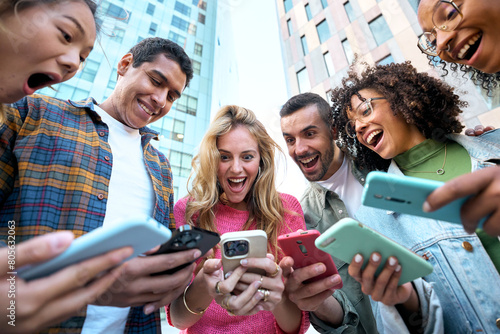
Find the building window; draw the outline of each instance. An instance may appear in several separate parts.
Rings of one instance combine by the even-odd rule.
[[[420,1],[421,0],[408,0],[411,7],[414,9],[415,13],[417,13],[418,9],[418,5]]]
[[[349,42],[347,38],[341,41],[344,51],[345,55],[348,62],[350,64],[353,62],[354,58],[354,54],[351,47]]]
[[[289,13],[287,12],[289,11],[293,8],[293,4],[292,0],[284,0],[285,13]]]
[[[323,57],[327,71],[329,77],[334,75],[335,72],[333,62],[331,57],[328,51],[323,54]]]
[[[114,89],[117,81],[117,69],[115,68],[114,67],[109,78],[107,87],[109,88]]]
[[[195,55],[202,56],[203,49],[203,45],[199,44],[200,43],[195,43],[194,49],[194,53]]]
[[[321,2],[323,9],[327,8],[328,6],[328,1],[326,0],[321,0]]]
[[[143,39],[144,41],[144,37],[140,36],[138,36],[136,44],[137,43],[138,43],[142,41]]]
[[[207,2],[205,1],[199,1],[198,3],[198,7],[203,10],[206,10],[207,6]]]
[[[192,65],[194,74],[200,75],[201,69],[201,63],[195,60],[192,60]]]
[[[179,151],[170,150],[169,156],[168,158],[171,166],[172,174],[188,178],[191,171],[191,163],[193,156]]]
[[[288,19],[287,22],[287,24],[289,36],[291,36],[293,32],[293,29],[291,19]]]
[[[388,40],[393,37],[392,33],[383,16],[381,15],[370,22],[369,23],[369,27],[374,37],[377,44],[377,45],[381,45],[382,44]]]
[[[176,101],[176,104],[175,109],[181,112],[187,113],[187,114],[191,115],[196,116],[197,109],[197,105],[198,101],[197,98],[184,94]]]
[[[309,4],[306,4],[304,8],[305,8],[306,13],[308,21],[309,21],[313,18]]]
[[[177,44],[182,46],[184,47],[185,45],[186,37],[183,36],[172,31],[170,31],[168,36],[168,40],[169,39]]]
[[[322,21],[316,26],[317,31],[320,41],[320,43],[324,43],[326,41],[331,37],[330,32],[326,19]]]
[[[389,54],[389,55],[376,62],[376,65],[387,65],[395,62],[391,54]]]
[[[83,71],[81,75],[81,79],[91,82],[93,82],[96,76],[98,68],[99,68],[99,63],[95,61],[87,59],[84,66]]]
[[[348,1],[344,4],[344,8],[345,10],[347,15],[350,22],[354,21],[356,17],[352,6],[350,2]]]
[[[174,118],[173,130],[171,133],[171,139],[176,141],[183,142],[185,129],[185,122],[175,119]]]
[[[307,70],[306,71],[306,67],[305,67],[296,73],[299,87],[299,92],[302,93],[307,92],[311,89]]]
[[[76,101],[81,100],[87,99],[89,96],[89,91],[78,88],[75,88],[75,90],[73,94],[71,99]]]
[[[179,29],[187,32],[189,28],[189,23],[186,21],[174,15],[172,18],[171,24],[175,27],[179,28]]]
[[[149,29],[149,34],[154,36],[156,34],[157,28],[158,25],[156,23],[152,22]]]
[[[131,12],[129,12],[122,8],[113,4],[109,4],[109,6],[106,12],[106,16],[109,16],[113,18],[118,19],[122,22],[128,23],[131,15]]]
[[[195,35],[196,35],[197,28],[196,24],[192,23],[190,23],[188,29],[188,34]]]
[[[114,31],[113,29],[112,40],[118,43],[121,43],[125,34],[125,30],[117,27],[115,27]]]
[[[75,87],[65,84],[62,84],[57,87],[57,92],[55,95],[55,97],[63,99],[67,99],[71,97],[73,95]],[[50,91],[46,92],[50,94],[52,92]]]
[[[205,24],[206,16],[203,14],[199,13],[198,16],[198,22],[202,24]]]
[[[149,2],[146,12],[147,14],[154,15],[155,7],[155,5],[154,5],[150,3]]]
[[[163,0],[158,0],[159,3],[163,3],[165,1]],[[122,1],[123,1],[124,0],[122,0]]]
[[[176,1],[175,5],[174,10],[183,14],[187,16],[190,16],[191,12],[191,8],[177,1]]]
[[[301,41],[301,42],[303,53],[304,56],[308,54],[308,49],[306,37],[305,35],[300,37]]]

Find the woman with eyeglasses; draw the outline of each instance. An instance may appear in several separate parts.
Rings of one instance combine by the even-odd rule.
[[[440,63],[445,70],[462,71],[469,74],[474,83],[485,89],[491,94],[495,88],[499,88],[500,76],[500,1],[492,0],[458,0],[454,1],[444,0],[421,0],[418,9],[418,20],[425,33],[418,40],[419,48],[428,55],[430,60]],[[452,201],[464,196],[473,195],[471,199],[466,202],[461,214],[464,227],[467,231],[472,232],[483,217],[488,217],[484,225],[484,230],[491,235],[500,236],[500,171],[499,167],[487,169],[460,177],[449,182],[434,192],[429,196],[425,205],[425,210],[433,211],[438,209]]]
[[[479,137],[470,137],[459,134],[463,127],[458,117],[465,105],[447,84],[424,73],[419,73],[408,62],[367,68],[359,74],[352,68],[340,87],[333,90],[332,95],[334,123],[338,131],[338,140],[347,154],[357,161],[359,165],[370,170],[385,170],[390,173],[444,181],[500,162],[500,130],[493,130]],[[489,236],[482,231],[471,234],[466,233],[461,226],[456,224],[381,210],[363,206],[355,213],[355,218],[427,259],[434,266],[434,271],[423,279],[431,283],[441,302],[445,333],[496,333],[499,329],[500,307],[500,243],[497,238]],[[362,256],[355,256],[349,267],[349,273],[361,283],[364,292],[370,294],[375,301],[382,292],[377,287],[381,282],[372,276],[379,265],[390,266],[371,256],[369,266],[361,271]],[[399,268],[388,281],[398,277],[405,268]]]

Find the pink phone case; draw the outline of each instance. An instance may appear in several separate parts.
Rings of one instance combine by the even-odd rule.
[[[317,248],[314,243],[320,232],[316,230],[308,230],[306,231],[298,231],[278,236],[278,244],[286,255],[292,257],[294,261],[294,269],[300,268],[321,262],[326,266],[326,271],[323,273],[305,282],[308,283],[313,282],[339,273],[331,256],[327,253]],[[342,283],[334,288],[339,289],[342,287]]]

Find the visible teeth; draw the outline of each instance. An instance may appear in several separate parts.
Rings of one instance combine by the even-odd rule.
[[[314,157],[304,160],[300,160],[301,163],[306,164],[314,160],[316,157]]]
[[[469,40],[467,44],[464,45],[460,51],[457,56],[459,59],[463,59],[463,58],[467,52],[469,50],[470,46],[474,45],[481,36],[481,35],[482,34],[478,33]]]
[[[367,137],[366,141],[368,144],[372,144],[372,142],[375,136],[381,133],[383,131],[381,130],[377,130],[370,133],[371,134]]]
[[[139,102],[140,107],[148,114],[151,116],[156,115],[148,109],[145,105]]]
[[[246,178],[240,178],[236,179],[229,179],[230,182],[237,183],[243,182]]]
[[[50,79],[52,81],[56,79],[51,75],[47,75]]]

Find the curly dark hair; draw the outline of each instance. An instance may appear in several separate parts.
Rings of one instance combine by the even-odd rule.
[[[454,76],[458,76],[460,71],[462,73],[462,77],[468,76],[475,85],[479,86],[486,91],[488,96],[492,96],[495,90],[500,87],[499,83],[500,81],[500,72],[492,73],[486,73],[479,70],[473,67],[467,65],[450,62],[446,62],[437,56],[433,56],[427,55],[430,65],[441,69],[442,73],[441,76],[443,77],[447,75],[451,69]]]
[[[347,76],[342,81],[342,85],[332,90],[331,96],[333,120],[333,126],[337,129],[338,137],[337,142],[339,147],[362,167],[372,170],[387,170],[391,160],[384,159],[376,153],[363,145],[355,138],[350,138],[345,131],[345,126],[349,120],[347,113],[351,106],[351,97],[357,95],[362,101],[367,100],[358,93],[362,89],[372,89],[386,98],[394,114],[403,117],[408,124],[413,124],[426,138],[443,141],[445,134],[462,132],[463,126],[458,118],[462,108],[467,106],[467,102],[463,101],[453,92],[453,88],[444,82],[425,73],[419,73],[408,61],[404,63],[392,63],[388,65],[369,66],[365,63],[366,68],[360,73],[355,69],[359,65],[356,61],[350,68]]]

